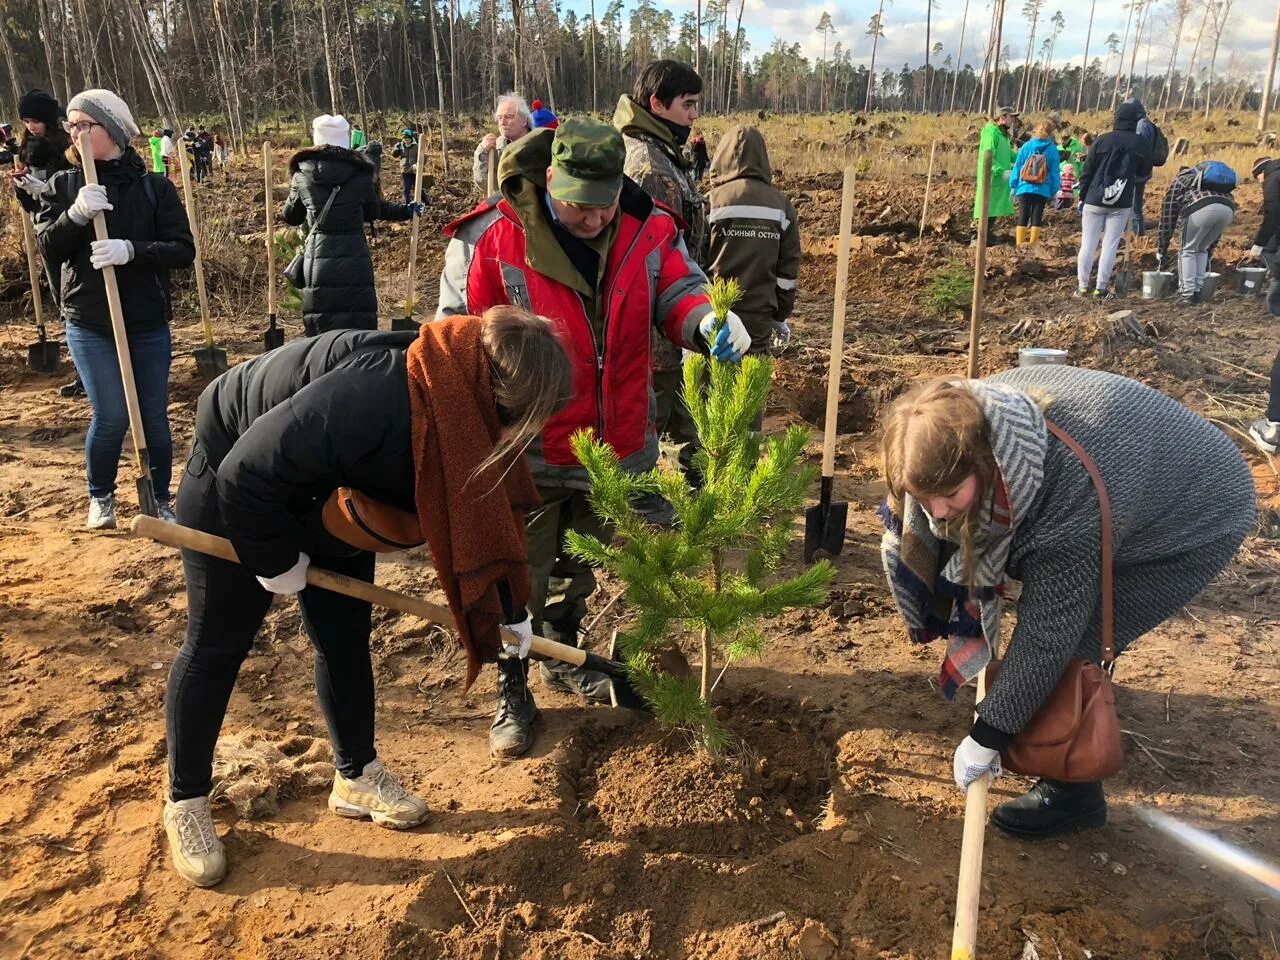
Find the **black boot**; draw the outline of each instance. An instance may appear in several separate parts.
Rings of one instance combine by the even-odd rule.
[[[554,660],[547,660],[539,663],[542,682],[546,688],[557,692],[581,696],[591,702],[612,704],[612,681],[606,674]],[[544,621],[542,636],[575,647],[579,646],[576,628],[557,628]]]
[[[498,706],[490,732],[490,755],[499,759],[514,759],[526,753],[532,744],[532,725],[537,715],[537,709],[527,683],[528,660],[513,657],[503,657],[498,660]]]
[[[64,385],[59,388],[60,395],[67,398],[84,397],[86,394],[82,381],[78,375],[75,379],[69,383]]]
[[[1042,778],[1024,795],[997,807],[991,818],[991,822],[1006,833],[1025,839],[1043,839],[1087,829],[1098,828],[1106,824],[1106,804],[1101,782],[1068,783]]]

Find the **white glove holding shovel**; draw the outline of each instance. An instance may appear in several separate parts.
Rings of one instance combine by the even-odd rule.
[[[274,594],[287,595],[296,594],[305,588],[307,584],[306,575],[310,560],[309,555],[303,552],[299,552],[298,559],[292,567],[284,572],[273,577],[264,577],[260,576],[256,578],[265,589]]]

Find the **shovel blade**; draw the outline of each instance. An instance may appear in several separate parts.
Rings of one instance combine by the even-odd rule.
[[[1126,270],[1116,274],[1113,280],[1114,289],[1117,296],[1126,297],[1130,294],[1133,284],[1133,277],[1131,273]]]
[[[264,352],[268,352],[282,346],[285,341],[285,333],[283,329],[272,324],[264,333],[263,336]]]
[[[393,332],[414,331],[419,329],[419,324],[411,317],[394,317],[391,322],[391,328]]]
[[[61,342],[46,339],[29,344],[28,349],[28,357],[29,367],[36,372],[45,373],[53,373],[57,371],[60,365],[61,357]]]
[[[208,379],[215,378],[228,370],[227,354],[223,349],[211,346],[197,348],[194,353],[199,374]]]
[[[807,508],[805,514],[805,523],[804,562],[810,563],[821,556],[826,557],[835,557],[842,553],[845,537],[848,509],[848,502],[832,502],[824,506],[820,504]]]

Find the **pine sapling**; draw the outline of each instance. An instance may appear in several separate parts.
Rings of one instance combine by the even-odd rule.
[[[781,435],[762,438],[753,427],[767,400],[772,365],[768,359],[749,355],[739,363],[698,356],[685,361],[683,395],[701,444],[692,465],[701,482],[695,489],[682,472],[664,466],[639,475],[624,472],[614,451],[585,430],[572,437],[573,450],[590,475],[592,508],[617,531],[614,544],[570,531],[569,548],[578,558],[607,569],[622,580],[635,623],[618,637],[634,685],[664,724],[689,728],[712,753],[726,745],[727,736],[710,709],[715,661],[722,658],[721,677],[730,664],[762,654],[766,643],[759,622],[793,608],[823,604],[834,569],[824,559],[793,578],[777,575],[792,537],[792,522],[803,506],[817,469],[801,463],[809,431],[794,426]],[[688,635],[698,635],[702,647],[699,679],[666,673],[659,668],[660,654]],[[671,503],[675,520],[670,530],[653,526],[631,507],[636,496],[658,492]],[[717,280],[708,286],[718,332],[742,291],[737,282]]]

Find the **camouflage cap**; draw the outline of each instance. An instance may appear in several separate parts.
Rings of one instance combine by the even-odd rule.
[[[558,201],[593,206],[608,206],[616,201],[622,186],[625,149],[621,133],[611,125],[590,118],[573,117],[562,121],[554,134],[551,151],[553,174],[549,188],[552,198]]]

